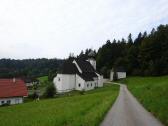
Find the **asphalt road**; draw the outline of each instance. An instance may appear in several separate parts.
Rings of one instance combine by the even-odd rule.
[[[153,115],[146,110],[144,108],[136,99],[129,91],[126,86],[121,84],[120,87],[120,92],[118,97],[116,101],[105,117],[105,118],[103,121],[100,125],[101,126],[163,126]]]

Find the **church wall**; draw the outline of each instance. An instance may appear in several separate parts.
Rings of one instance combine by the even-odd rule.
[[[75,75],[71,74],[58,74],[56,78],[54,78],[54,85],[56,86],[57,92],[61,92],[59,93],[63,92],[67,92],[75,89]]]
[[[96,89],[94,88],[97,87],[97,82],[98,84],[97,80],[93,81],[89,81],[85,82],[85,88],[86,92],[88,90]]]
[[[76,90],[84,90],[85,81],[78,75],[76,75]]]

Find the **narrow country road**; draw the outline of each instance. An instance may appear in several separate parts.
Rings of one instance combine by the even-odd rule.
[[[128,90],[126,86],[127,85],[124,85],[120,84],[120,92],[118,97],[112,108],[109,111],[105,117],[105,118],[101,124],[99,125],[102,126],[163,126],[151,113],[147,112],[144,108],[136,99]]]

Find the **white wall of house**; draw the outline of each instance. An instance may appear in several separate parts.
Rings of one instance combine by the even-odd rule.
[[[58,92],[62,92],[63,88],[62,87],[63,82],[62,84],[62,74],[56,74],[58,75],[54,78],[53,82],[57,91]]]
[[[95,89],[95,88],[97,84],[97,80],[93,81],[89,81],[85,82],[85,91],[91,90]]]
[[[0,98],[0,105],[4,104],[8,102],[10,102],[11,106],[13,104],[18,104],[23,103],[23,97],[12,97],[10,98]]]
[[[80,77],[80,76],[76,74],[77,75],[73,74],[56,74],[58,75],[54,78],[53,82],[56,88],[58,93],[68,92],[72,90],[85,90],[85,91],[94,89],[96,87],[102,87],[103,85],[103,76],[100,76],[100,75],[96,73],[98,76],[98,78],[94,78],[94,81],[87,81],[87,82]]]
[[[111,80],[108,78],[103,78],[103,83],[109,82]]]
[[[104,84],[103,80],[103,76],[99,75],[98,78],[99,78],[98,81],[98,87],[103,87],[103,82]]]
[[[98,77],[98,87],[103,87],[104,80],[102,75],[101,75],[97,73],[96,73]]]
[[[119,79],[127,78],[126,77],[126,72],[117,72],[118,78]],[[110,76],[110,80],[113,81],[113,77],[114,73],[115,72],[111,71]]]
[[[76,81],[75,76],[74,74],[57,74],[57,75],[54,79],[54,84],[56,88],[58,93],[65,92],[67,92],[75,89],[75,79]]]
[[[85,80],[84,80],[78,75],[76,75],[76,84],[75,89],[78,90],[84,90],[85,89],[84,84],[85,86]]]

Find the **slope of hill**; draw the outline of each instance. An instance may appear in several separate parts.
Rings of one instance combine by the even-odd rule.
[[[98,125],[103,118],[108,109],[109,109],[114,102],[118,94],[119,88],[119,86],[113,85],[106,85],[106,86],[102,88],[98,88],[94,90],[86,92],[84,95],[77,95],[70,97],[57,98],[53,99],[37,101],[23,104],[6,107],[0,107],[0,125],[3,126],[57,126],[77,126],[81,125],[86,126],[91,126]]]
[[[62,64],[63,64],[64,60],[58,59],[48,59],[42,58],[40,59],[26,59],[22,60],[6,59],[0,59],[0,78],[20,77],[28,76],[29,77],[38,77],[48,75],[49,72],[52,71],[57,71]]]
[[[134,96],[136,96],[139,101],[143,104],[145,108],[149,111],[155,116],[159,118],[165,125],[168,125],[168,89],[168,76],[163,76],[161,77],[130,77],[126,79],[125,83],[128,85],[128,89],[132,92]]]

